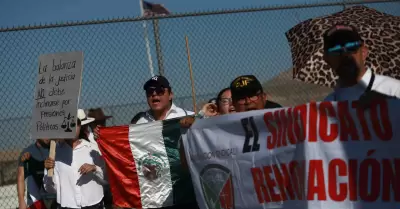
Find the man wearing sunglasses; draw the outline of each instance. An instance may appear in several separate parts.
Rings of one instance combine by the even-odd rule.
[[[274,102],[267,100],[267,96],[263,90],[262,85],[254,75],[245,75],[237,77],[231,84],[230,88],[232,96],[232,102],[234,107],[237,112],[243,112],[247,111],[265,109],[282,107],[282,106]]]
[[[376,74],[370,69],[365,66],[365,62],[368,55],[368,50],[363,41],[356,28],[348,25],[335,25],[326,32],[323,37],[324,45],[324,59],[327,63],[339,77],[338,85],[334,92],[329,95],[325,100],[330,101],[356,100],[364,98],[364,95],[380,95],[384,97],[395,97],[400,98],[400,81],[387,76],[379,75]],[[375,94],[370,94],[371,91]]]
[[[150,109],[143,114],[136,122],[136,124],[151,122],[153,121],[170,119],[184,116],[193,115],[194,113],[190,111],[187,111],[181,108],[176,106],[172,101],[173,97],[173,93],[169,81],[164,77],[159,75],[153,77],[147,81],[144,85],[144,89],[146,93],[147,101]]]

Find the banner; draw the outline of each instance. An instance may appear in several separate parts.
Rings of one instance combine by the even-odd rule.
[[[81,86],[81,81],[83,66],[83,52],[63,52],[65,53],[48,54],[39,56],[39,66],[35,92],[33,110],[31,133],[33,139],[44,138],[75,138],[76,133],[77,111]]]
[[[201,209],[249,209],[274,208],[297,209],[378,209],[391,209],[398,208],[400,204],[400,100],[381,100],[373,103],[368,111],[357,108],[357,101],[311,103],[288,108],[254,111],[199,120],[194,123],[183,138],[185,153],[190,170],[198,204]]]

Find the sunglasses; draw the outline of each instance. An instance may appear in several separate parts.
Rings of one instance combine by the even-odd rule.
[[[154,91],[157,96],[161,96],[164,95],[165,91],[165,89],[163,88],[150,88],[146,90],[146,94],[148,98],[149,97],[153,95],[154,93]]]
[[[354,42],[350,42],[343,45],[337,45],[328,49],[327,52],[328,54],[333,55],[340,55],[348,53],[353,53],[357,51],[361,46],[362,43],[360,41],[356,41]]]

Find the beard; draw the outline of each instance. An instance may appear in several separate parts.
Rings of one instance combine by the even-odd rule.
[[[357,64],[354,58],[350,56],[346,56],[341,59],[341,62],[336,72],[340,79],[345,81],[356,82],[361,70],[359,66]]]

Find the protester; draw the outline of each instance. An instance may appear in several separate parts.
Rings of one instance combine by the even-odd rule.
[[[44,202],[47,197],[46,193],[43,187],[44,165],[44,160],[49,154],[50,139],[37,139],[35,143],[32,144],[23,150],[19,159],[19,163],[17,171],[17,189],[19,204],[19,209],[25,209],[29,207],[29,206],[38,208],[44,206],[46,202]],[[27,202],[25,202],[25,186],[27,189]],[[27,180],[27,185],[25,185],[25,180]],[[54,202],[53,200],[50,201]]]
[[[211,99],[204,105],[200,111],[196,116],[196,118],[206,118],[218,115],[222,115],[231,113],[235,112],[235,110],[232,104],[231,93],[229,88],[225,88],[219,92],[216,98]]]
[[[339,77],[337,87],[334,92],[329,95],[324,99],[327,101],[333,101],[354,100],[363,99],[362,95],[374,95],[378,97],[391,97],[400,98],[400,81],[387,76],[379,75],[376,74],[369,68],[365,64],[368,54],[368,48],[364,43],[356,28],[350,25],[338,24],[329,29],[323,36],[324,46],[324,58],[327,63]]]
[[[223,115],[233,113],[235,112],[235,109],[233,105],[232,104],[232,97],[230,88],[224,88],[218,93],[217,98],[217,102],[216,104],[218,109],[218,113],[221,115]]]
[[[282,107],[282,106],[274,102],[267,100],[267,96],[263,89],[261,84],[258,80],[254,75],[244,75],[238,77],[231,82],[230,88],[232,96],[232,102],[234,107],[237,112],[243,112],[247,111],[264,109],[277,108]]]
[[[103,188],[101,184],[104,180],[104,162],[99,153],[88,141],[84,140],[79,137],[86,132],[83,127],[93,121],[84,116],[82,120],[78,117],[76,129],[76,137],[73,139],[66,139],[62,145],[57,146],[55,160],[48,157],[45,161],[45,167],[44,186],[47,192],[57,193],[57,202],[62,209],[78,208],[93,209],[102,209],[103,205],[102,201],[103,197]],[[48,176],[47,173],[48,169],[54,169],[54,173],[53,177]],[[77,112],[81,112],[84,110],[80,110]],[[82,116],[82,112],[78,115]]]
[[[106,120],[107,120],[113,117],[111,116],[106,116],[101,108],[93,108],[88,110],[88,118],[94,118],[94,121],[88,124],[90,128],[89,136],[89,140],[97,151],[101,154],[99,150],[97,142],[99,135],[99,128],[101,127],[105,127],[106,125]],[[103,181],[105,182],[102,182],[104,192],[104,196],[103,201],[105,209],[111,209],[112,207],[112,193],[111,193],[109,185],[107,181]]]
[[[144,89],[146,93],[147,101],[150,108],[136,123],[138,124],[143,123],[151,122],[153,121],[170,119],[194,114],[193,112],[185,110],[181,108],[176,106],[173,102],[173,92],[168,80],[162,76],[155,76],[150,79],[144,84]]]

